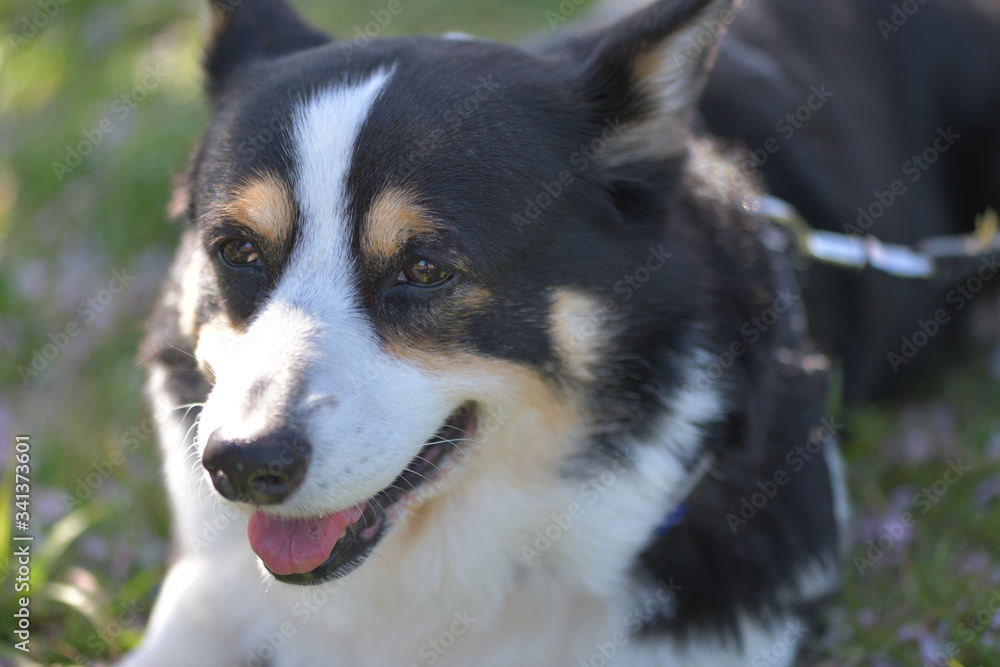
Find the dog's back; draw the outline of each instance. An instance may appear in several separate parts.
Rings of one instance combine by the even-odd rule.
[[[943,2],[871,0],[754,0],[733,20],[699,109],[713,135],[741,142],[734,154],[744,174],[760,174],[773,194],[792,203],[814,227],[842,233],[873,235],[883,241],[911,245],[929,237],[970,232],[975,218],[989,207],[1000,208],[1000,4],[970,0]],[[954,285],[925,284],[871,272],[860,274],[816,265],[811,268],[806,293],[812,335],[845,360],[848,398],[856,400],[886,391],[910,377],[938,344],[957,335],[959,327],[947,327],[913,358],[902,353],[901,337],[909,337],[941,308],[953,319],[969,310],[948,295]]]

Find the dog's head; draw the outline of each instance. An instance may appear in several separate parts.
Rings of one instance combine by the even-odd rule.
[[[684,362],[696,347],[697,323],[713,298],[705,296],[706,241],[693,228],[688,125],[728,3],[723,0],[664,0],[609,28],[570,38],[539,54],[477,39],[422,38],[336,42],[308,28],[279,0],[216,1],[216,21],[206,60],[214,117],[177,194],[177,207],[194,228],[179,304],[180,325],[212,387],[201,415],[196,445],[217,492],[250,508],[250,543],[268,569],[285,583],[312,583],[341,576],[357,565],[413,505],[433,513],[434,505],[490,495],[498,514],[475,517],[464,530],[477,530],[475,520],[538,528],[526,515],[564,506],[553,490],[572,462],[595,452],[612,455],[628,437],[647,437],[668,396],[686,381]],[[719,401],[691,399],[686,408],[692,424],[716,419]],[[678,481],[667,474],[658,481],[665,488]],[[701,203],[722,210],[729,202]]]

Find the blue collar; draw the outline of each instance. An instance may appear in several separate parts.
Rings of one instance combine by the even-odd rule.
[[[654,532],[656,536],[663,536],[680,523],[687,515],[688,509],[686,503],[681,503],[674,508],[671,512],[657,527]]]

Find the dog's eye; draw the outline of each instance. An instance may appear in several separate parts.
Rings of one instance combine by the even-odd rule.
[[[224,262],[229,266],[233,268],[244,268],[249,267],[260,268],[262,263],[260,256],[255,246],[251,242],[244,239],[233,239],[224,243],[220,250],[220,254]]]
[[[426,259],[417,257],[410,260],[402,269],[397,279],[397,284],[404,283],[422,287],[430,287],[443,283],[453,276],[446,271]]]

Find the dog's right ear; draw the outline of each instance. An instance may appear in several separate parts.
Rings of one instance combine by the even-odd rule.
[[[548,49],[550,53],[571,63],[570,80],[575,81],[583,101],[602,131],[610,126],[617,137],[607,148],[602,160],[608,167],[666,158],[684,152],[690,133],[691,119],[703,89],[720,40],[741,0],[657,0],[610,26],[571,37],[562,44]]]
[[[205,67],[208,77],[208,91],[213,97],[221,92],[233,72],[253,61],[272,58],[328,43],[331,39],[326,35],[308,26],[284,0],[209,0],[213,15],[211,36],[206,50]]]

